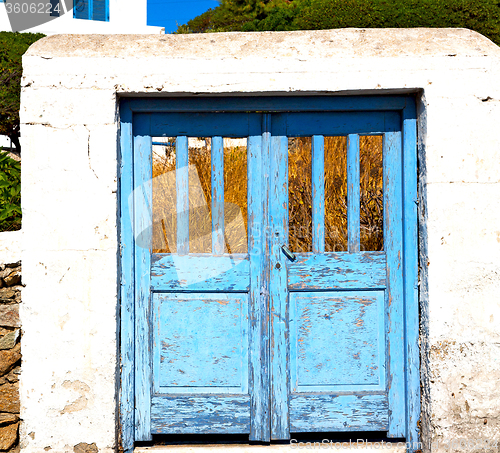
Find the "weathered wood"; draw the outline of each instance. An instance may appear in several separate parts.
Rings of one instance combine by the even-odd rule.
[[[178,136],[176,139],[176,202],[177,224],[176,232],[177,252],[180,256],[189,253],[189,183],[188,160],[188,136]]]
[[[157,137],[164,136],[168,137],[173,136],[208,137],[216,136],[227,137],[247,137],[253,135],[257,135],[261,133],[261,115],[253,113],[212,113],[203,112],[199,113],[160,113],[153,116],[151,123],[151,129],[152,135]]]
[[[404,374],[405,355],[404,350],[404,297],[403,276],[402,197],[402,133],[385,133],[383,145],[383,152],[384,166],[383,170],[384,186],[384,246],[387,256],[387,291],[386,296],[387,310],[388,374],[388,395],[390,408],[388,437],[406,437],[406,396]]]
[[[288,399],[289,393],[289,375],[288,368],[289,358],[287,274],[286,261],[290,261],[283,254],[281,246],[288,241],[288,138],[284,136],[271,137],[270,185],[269,202],[269,249],[270,309],[271,351],[271,439],[288,439],[290,435]]]
[[[203,293],[199,294],[173,293],[153,294],[153,389],[155,393],[182,394],[198,394],[207,393],[212,395],[225,393],[238,394],[248,394],[248,326],[249,322],[248,295],[235,293],[218,293],[211,294]]]
[[[406,328],[406,357],[407,385],[408,391],[406,396],[407,404],[406,437],[412,446],[416,445],[420,440],[418,425],[420,417],[420,372],[419,349],[419,325],[418,286],[417,205],[418,198],[417,189],[417,151],[416,146],[417,140],[416,111],[414,101],[409,99],[407,105],[403,112],[403,198],[404,250],[403,266],[404,272]]]
[[[347,141],[347,222],[348,244],[348,251],[352,253],[360,252],[360,162],[359,135],[355,134],[349,134]]]
[[[407,96],[359,96],[341,97],[327,96],[323,97],[299,96],[291,96],[239,97],[202,97],[159,99],[152,98],[142,99],[126,99],[127,106],[135,112],[173,112],[177,113],[192,112],[245,112],[254,111],[267,112],[294,111],[301,112],[314,111],[370,111],[401,110],[405,107],[407,99],[412,99],[411,94]]]
[[[203,255],[196,255],[154,254],[152,258],[151,273],[151,289],[155,291],[189,291],[206,292],[219,291],[223,292],[232,291],[248,291],[250,286],[249,259],[246,254],[237,254],[221,256]]]
[[[224,253],[225,244],[224,237],[225,230],[224,217],[224,151],[223,138],[219,136],[213,136],[211,146],[211,170],[212,208],[211,212],[212,218],[212,253],[216,255],[220,255]]]
[[[250,399],[248,395],[241,395],[235,396],[229,395],[187,396],[183,397],[177,396],[155,395],[152,402],[152,434],[229,434],[248,433],[250,428]]]
[[[295,393],[353,391],[351,392],[385,390],[385,338],[384,319],[385,315],[384,290],[374,291],[294,292],[290,294],[290,361],[291,391]]]
[[[248,163],[247,167],[248,175],[248,229],[251,285],[249,297],[250,303],[250,353],[249,388],[251,399],[250,441],[270,441],[269,372],[269,311],[268,307],[269,299],[269,285],[267,260],[264,254],[267,250],[266,236],[268,215],[267,214],[268,184],[262,184],[262,180],[268,180],[269,174],[270,141],[269,134],[269,115],[264,115],[262,136],[249,136],[248,141]]]
[[[135,359],[134,354],[134,325],[135,321],[134,298],[134,238],[132,226],[133,218],[133,204],[128,203],[133,191],[133,166],[132,151],[133,147],[132,122],[132,112],[125,107],[121,107],[120,140],[120,245],[121,257],[120,320],[121,375],[120,398],[120,427],[122,448],[126,451],[132,449],[134,445],[135,422],[134,417],[134,381],[135,377],[134,370]]]
[[[324,164],[324,137],[320,135],[314,135],[312,138],[312,173],[311,177],[312,181],[312,253],[324,253],[325,249],[325,187]]]
[[[239,137],[248,135],[248,235],[249,255],[222,256],[221,234],[213,234],[213,253],[220,256],[187,255],[189,232],[180,233],[180,255],[153,255],[149,282],[143,272],[149,266],[136,246],[136,440],[145,440],[150,433],[250,433],[250,440],[267,441],[288,438],[290,432],[378,430],[388,431],[389,435],[418,437],[418,351],[416,347],[404,343],[405,321],[408,338],[418,339],[415,224],[411,207],[413,191],[402,202],[403,189],[413,185],[416,177],[414,157],[406,158],[406,150],[414,153],[415,132],[404,132],[404,148],[401,151],[400,111],[408,98],[260,98],[259,110],[288,111],[282,114],[247,114],[256,100],[234,99],[151,100],[151,111],[162,104],[164,111],[203,108],[234,113],[134,114],[135,150],[150,148],[150,135],[178,136],[178,142],[186,151],[177,166],[187,167],[187,136],[212,136],[212,163],[223,159],[220,152],[222,136]],[[321,188],[324,196],[320,135],[350,134],[386,132],[384,139],[384,212],[385,252],[357,252],[355,234],[349,253],[324,253],[324,239],[321,238]],[[280,250],[287,237],[287,136],[313,136],[313,254],[299,254],[296,262],[290,262]],[[145,202],[136,214],[134,227],[144,233],[147,222],[144,213],[151,213],[149,197],[140,190],[135,194],[137,207],[139,194]],[[214,201],[223,202],[223,162],[213,167]],[[137,181],[147,181],[145,154],[134,155]],[[150,399],[151,417],[148,421],[144,402],[151,390],[146,381],[153,362],[155,394]],[[358,166],[358,183],[356,180],[356,167],[349,170],[352,193],[356,185],[359,198],[359,157],[349,156]],[[178,207],[185,211],[188,191],[180,176],[182,202]],[[150,288],[155,292],[153,321],[147,303]],[[354,112],[354,106],[371,110],[375,105],[390,112]],[[139,110],[147,104],[133,101],[123,103]],[[414,115],[405,116],[405,125],[414,128]],[[400,246],[404,233],[404,246],[415,247],[408,255]],[[409,367],[408,391],[405,389],[405,366]],[[122,282],[133,264],[125,264]],[[404,318],[404,297],[407,298],[406,310],[414,310]],[[127,410],[122,404],[122,419],[127,423]],[[219,220],[213,223],[213,232],[221,230]],[[130,390],[122,390],[122,399],[130,398]],[[220,221],[220,206],[211,207]],[[152,338],[149,322],[156,330]],[[294,111],[310,110],[306,115]],[[354,193],[350,202],[357,204]]]
[[[152,381],[150,341],[151,343],[150,318],[150,257],[152,241],[151,233],[152,207],[152,187],[151,183],[152,175],[151,136],[145,135],[135,135],[133,152],[134,160],[134,190],[133,194],[134,208],[134,233],[136,237],[141,235],[142,241],[142,247],[136,246],[134,255],[135,277],[135,321],[136,325],[135,334],[135,440],[151,440],[150,420],[151,399],[151,385]],[[148,118],[143,119],[147,122]]]
[[[387,396],[382,392],[380,393],[365,393],[329,395],[316,394],[304,395],[292,395],[290,399],[291,427],[291,432],[305,432],[312,431],[316,432],[353,431],[366,431],[368,425],[372,431],[386,431],[388,426],[388,405]]]
[[[386,287],[386,256],[384,252],[366,252],[355,254],[341,252],[321,255],[298,255],[296,262],[287,262],[288,274],[288,285],[290,290],[304,290],[357,289],[382,289]]]
[[[273,115],[272,130],[272,136],[305,137],[316,135],[335,136],[353,134],[382,134],[386,132],[392,132],[400,130],[401,124],[401,119],[399,113],[395,112],[305,112],[301,113],[281,113]]]

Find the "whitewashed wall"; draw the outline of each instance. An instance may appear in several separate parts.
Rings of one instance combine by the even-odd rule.
[[[127,94],[165,96],[194,93],[249,94],[378,94],[417,92],[418,111],[421,255],[422,369],[423,397],[422,430],[427,449],[446,451],[445,441],[455,438],[500,438],[500,172],[500,48],[474,32],[459,29],[365,30],[348,29],[332,31],[164,36],[53,36],[35,43],[25,55],[21,118],[23,154],[23,297],[21,316],[24,330],[21,393],[23,423],[21,437],[23,452],[38,452],[49,447],[51,452],[71,452],[78,443],[95,444],[100,451],[112,451],[116,444],[118,367],[117,360],[117,172],[118,96]]]

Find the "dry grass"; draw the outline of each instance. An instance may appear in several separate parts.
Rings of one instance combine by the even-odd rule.
[[[289,140],[289,232],[290,248],[296,252],[312,252],[312,194],[311,171],[311,138],[297,138]],[[382,167],[382,136],[372,136],[360,138],[360,198],[361,250],[383,250],[383,190]],[[347,250],[347,197],[346,168],[346,137],[325,137],[325,248],[327,252]],[[247,151],[245,146],[231,148],[225,147],[224,154],[225,216],[225,253],[247,253]],[[211,253],[211,174],[210,139],[206,139],[204,147],[191,147],[189,151],[190,217],[190,253]],[[172,214],[175,210],[175,147],[167,145],[165,155],[153,161],[153,176],[172,175],[168,181],[157,177],[153,182],[153,252],[158,253],[176,253],[176,218]]]
[[[224,147],[224,189],[225,253],[247,253],[247,154],[246,147]],[[212,240],[211,236],[212,226],[211,204],[212,200],[211,185],[211,140],[206,138],[204,147],[189,147],[189,219],[190,253],[211,253],[212,245]],[[175,146],[165,147],[165,156],[153,160],[153,177],[170,174],[173,178],[168,182],[162,182],[160,177],[158,182],[153,182],[153,253],[176,253],[176,219],[170,214],[175,211],[175,170],[176,166],[175,155]]]

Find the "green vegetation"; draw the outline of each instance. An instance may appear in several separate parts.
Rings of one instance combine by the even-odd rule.
[[[176,33],[191,33],[233,31],[280,31],[348,28],[398,28],[419,27],[442,28],[452,27],[473,29],[500,45],[500,0],[260,0],[221,0],[220,6],[210,10],[179,27]]]
[[[41,34],[0,32],[0,135],[5,135],[9,137],[16,148],[16,152],[20,155],[21,150],[20,141],[20,123],[19,116],[22,69],[22,56],[31,44],[45,36]],[[5,152],[0,152],[0,231],[6,231],[17,230],[21,228],[21,167],[20,163],[12,159]]]
[[[21,149],[19,139],[20,135],[19,126],[20,93],[21,91],[20,83],[22,74],[22,63],[21,58],[31,44],[45,36],[43,34],[0,32],[0,135],[7,135],[12,141],[19,154]]]
[[[21,228],[21,209],[20,205],[21,197],[21,168],[20,163],[12,159],[5,152],[0,152],[0,232],[7,231],[17,230]]]

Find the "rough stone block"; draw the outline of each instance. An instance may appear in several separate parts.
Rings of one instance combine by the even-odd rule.
[[[15,271],[11,271],[7,276],[3,278],[3,280],[8,287],[16,285],[19,285],[21,282],[21,272],[16,270]]]
[[[17,384],[12,384],[4,384],[0,386],[0,412],[5,412],[17,414],[20,412],[19,389]]]
[[[20,364],[16,366],[6,374],[4,376],[0,377],[0,385],[2,385],[6,383],[11,383],[11,384],[20,382],[19,381],[19,376],[21,372],[20,362],[16,362]]]
[[[0,413],[0,425],[2,425],[14,423],[18,421],[19,420],[19,416],[15,414],[7,413]]]
[[[13,446],[17,439],[18,429],[18,423],[11,423],[13,424],[0,425],[0,450],[4,451],[9,449]]]
[[[14,368],[15,364],[21,359],[21,345],[17,343],[12,349],[4,350],[0,350],[0,376],[4,375]]]
[[[99,449],[97,447],[95,443],[90,444],[82,442],[76,445],[75,445],[73,449],[74,453],[98,453]]]
[[[4,335],[0,338],[0,350],[6,350],[14,348],[15,345],[19,337],[20,331],[21,330],[17,329]]]
[[[8,288],[1,288],[0,291],[0,303],[3,304],[19,303],[21,298],[21,287],[12,287]]]
[[[21,322],[19,316],[19,307],[16,303],[12,305],[0,305],[0,326],[7,327],[21,327]]]

